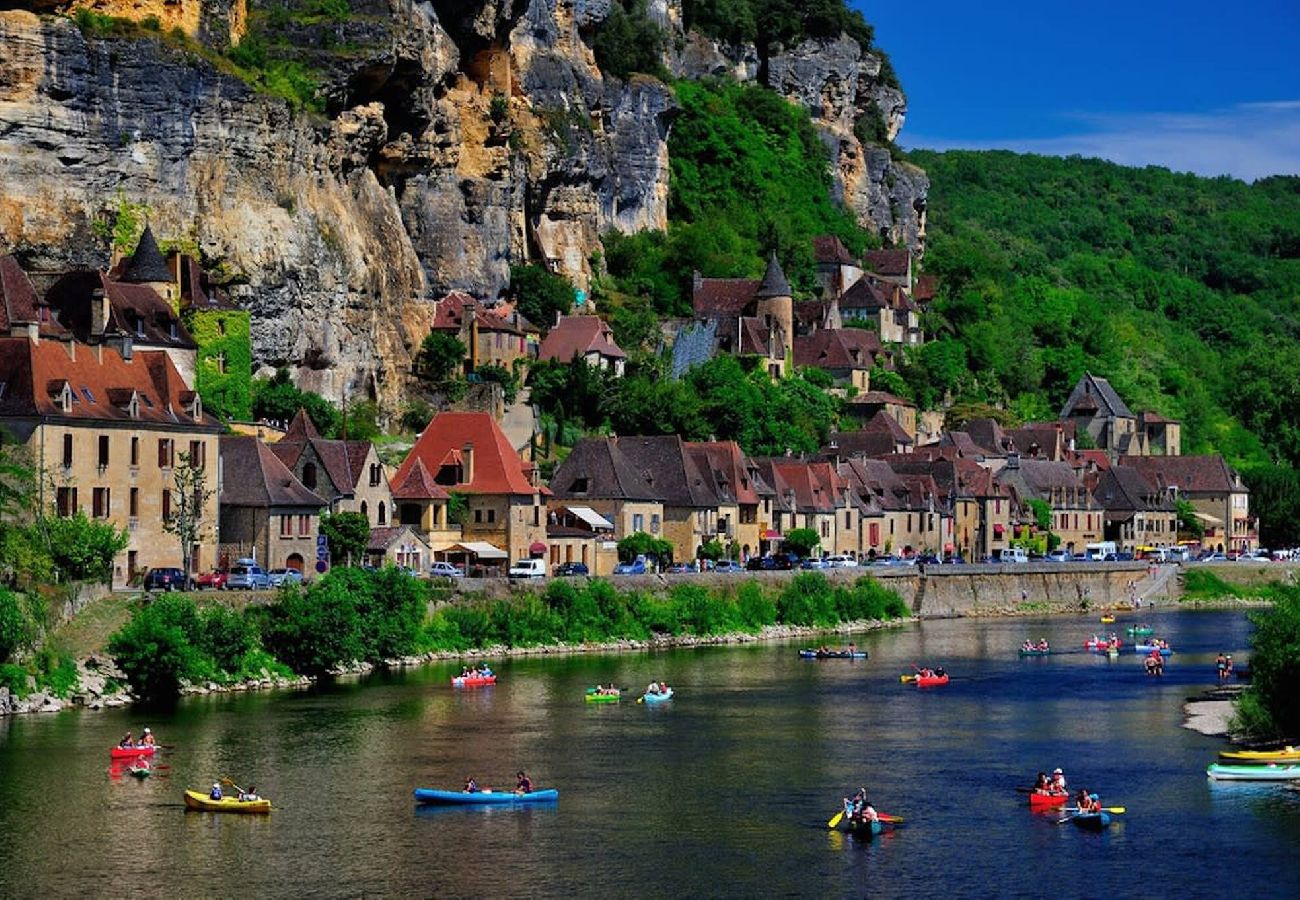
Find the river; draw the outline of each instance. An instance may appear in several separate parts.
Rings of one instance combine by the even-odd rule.
[[[0,720],[0,896],[446,897],[595,893],[612,896],[922,895],[1049,895],[1300,896],[1300,795],[1280,786],[1210,785],[1203,770],[1223,743],[1181,728],[1183,699],[1214,682],[1213,657],[1221,648],[1243,660],[1250,627],[1243,613],[1169,611],[1146,614],[1177,649],[1162,680],[1145,677],[1132,650],[1116,661],[1074,650],[1099,626],[1095,617],[934,621],[860,636],[869,661],[799,661],[792,645],[752,645],[631,654],[528,658],[501,662],[496,687],[461,692],[448,687],[452,666],[435,666],[307,690],[187,698],[173,712],[81,711]],[[1055,766],[1127,812],[1108,833],[1090,834],[1030,812],[1014,789]],[[538,785],[560,788],[559,803],[528,809],[426,809],[413,806],[414,786],[458,787],[472,773],[485,785],[509,787],[522,766]],[[186,812],[180,801],[184,787],[204,789],[220,776],[251,782],[279,808],[267,818]],[[867,844],[825,829],[842,795],[864,783],[879,810],[907,818],[905,827]],[[159,771],[143,782],[110,774],[107,750],[123,732],[148,725],[169,745]],[[674,685],[678,697],[663,707],[584,704],[583,688],[602,681],[639,689],[654,677]],[[898,680],[915,663],[944,664],[954,677],[946,688],[919,690]],[[1071,651],[1044,659],[1018,659],[1016,646],[1032,635]]]

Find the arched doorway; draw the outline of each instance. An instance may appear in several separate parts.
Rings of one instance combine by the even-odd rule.
[[[300,572],[304,571],[304,557],[296,552],[291,554],[287,557],[286,564],[288,568],[294,569]]]

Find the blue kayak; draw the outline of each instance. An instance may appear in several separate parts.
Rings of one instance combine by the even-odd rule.
[[[1173,650],[1170,648],[1158,647],[1154,645],[1144,644],[1137,644],[1134,648],[1137,653],[1144,653],[1149,654],[1158,649],[1161,656],[1169,656],[1173,654]]]
[[[671,700],[673,696],[673,689],[669,687],[666,691],[659,693],[647,693],[643,695],[641,699],[644,703],[652,705],[662,703]]]
[[[507,804],[555,802],[558,798],[558,790],[553,789],[536,790],[529,793],[521,794],[510,791],[480,791],[471,793],[462,791],[452,791],[418,788],[413,791],[417,802],[423,804],[464,805]]]
[[[1095,813],[1081,813],[1073,815],[1070,820],[1076,826],[1087,830],[1100,831],[1108,827],[1111,821],[1110,815],[1104,811]]]
[[[799,650],[799,656],[804,659],[867,659],[869,654],[865,651],[858,651],[836,650],[826,651],[807,649]]]

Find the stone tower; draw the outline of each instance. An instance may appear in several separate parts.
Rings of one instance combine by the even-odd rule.
[[[757,317],[762,320],[770,332],[769,355],[775,362],[778,355],[781,360],[780,370],[784,375],[793,369],[793,338],[794,334],[792,290],[774,252],[769,259],[765,275],[755,295]]]
[[[119,280],[125,283],[144,285],[150,287],[178,313],[180,300],[177,281],[159,248],[150,226],[146,224],[134,252],[124,267]]]

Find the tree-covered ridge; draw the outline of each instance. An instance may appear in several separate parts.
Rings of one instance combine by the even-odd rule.
[[[940,275],[942,288],[929,329],[947,337],[925,348],[908,375],[924,401],[946,394],[960,401],[1008,402],[1024,418],[1054,415],[1084,369],[1106,375],[1134,409],[1154,409],[1184,421],[1184,452],[1221,452],[1235,463],[1300,462],[1300,188],[1300,178],[1272,178],[1251,185],[1225,178],[1207,179],[1157,168],[1133,169],[1098,160],[1019,155],[1008,152],[916,152],[912,157],[931,174],[930,231],[925,270]]]

